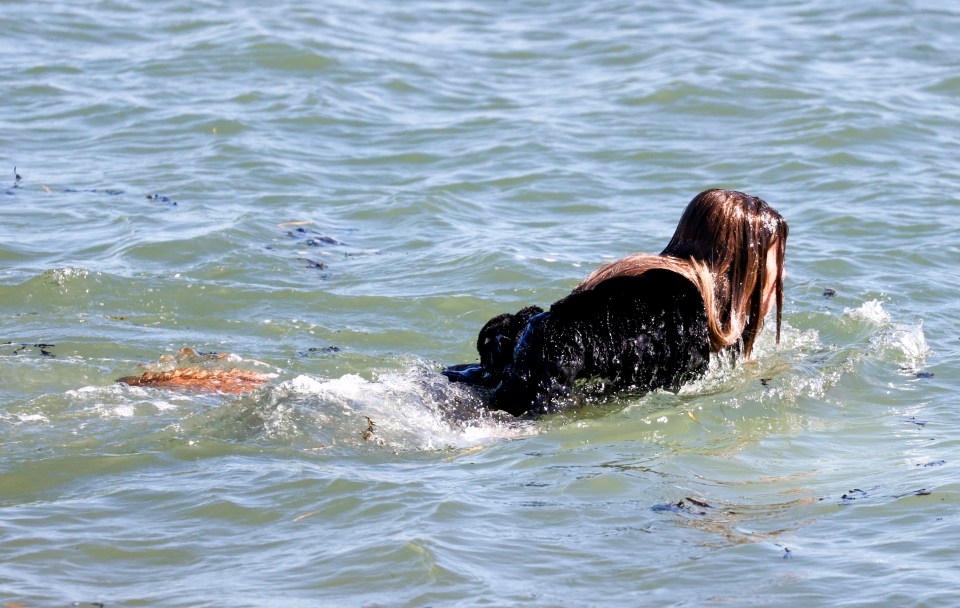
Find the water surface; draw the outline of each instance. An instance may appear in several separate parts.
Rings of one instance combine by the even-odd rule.
[[[0,13],[4,82],[0,103],[0,563],[0,600],[11,605],[203,606],[950,605],[960,590],[954,567],[960,481],[955,409],[960,393],[958,141],[960,13],[928,1],[859,5],[824,0],[790,7],[746,2],[428,2],[227,3],[211,2],[7,2]],[[630,395],[532,423],[478,415],[472,397],[437,374],[444,363],[473,361],[476,330],[493,315],[559,299],[600,263],[631,252],[661,250],[690,197],[709,187],[736,188],[769,200],[791,223],[783,341],[762,334],[755,363],[731,367],[718,361],[707,377],[675,394]],[[232,355],[220,363],[271,375],[263,389],[237,396],[123,386],[115,380],[164,363],[184,347]]]

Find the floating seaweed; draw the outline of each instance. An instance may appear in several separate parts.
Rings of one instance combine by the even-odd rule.
[[[308,268],[314,268],[320,270],[324,270],[328,267],[324,263],[307,258],[302,258],[301,256],[298,260],[306,263]]]
[[[8,188],[4,188],[5,194],[11,196],[16,195],[15,190],[20,188],[20,184],[22,177],[18,172],[16,165],[14,168],[14,182],[12,187]]]
[[[900,499],[898,498],[903,498],[907,496],[927,496],[932,495],[932,491],[930,491],[925,488],[918,490],[909,492],[893,496],[893,498]]]
[[[147,386],[190,389],[237,394],[257,389],[270,379],[268,375],[241,369],[207,369],[199,367],[179,367],[172,370],[155,372],[146,372],[138,376],[128,376],[120,378],[116,381],[132,386]]]
[[[681,500],[676,503],[658,504],[651,507],[651,510],[658,512],[668,512],[681,513],[690,515],[705,516],[708,512],[695,509],[693,508],[704,509],[713,509],[713,506],[705,502],[688,497],[683,500]]]
[[[270,375],[243,369],[222,367],[224,363],[233,361],[229,353],[203,352],[190,348],[181,348],[176,356],[166,355],[161,357],[157,365],[147,366],[148,370],[139,375],[122,377],[116,381],[132,386],[145,386],[186,389],[236,394],[254,390],[271,379]],[[155,369],[171,365],[175,366],[170,369]]]
[[[368,425],[367,429],[361,432],[361,436],[366,442],[373,438],[376,431],[376,424],[369,416],[365,416]]]
[[[297,352],[300,357],[306,357],[314,355],[336,353],[341,352],[341,347],[334,345],[323,347],[311,347]]]
[[[294,238],[302,238],[307,246],[316,247],[325,245],[346,246],[346,244],[334,238],[323,234],[315,230],[309,230],[301,226],[293,230],[287,231],[287,236]]]
[[[865,498],[869,496],[867,492],[863,490],[859,489],[852,489],[842,495],[841,498],[842,501],[851,501]]]
[[[145,197],[149,200],[166,204],[170,206],[177,206],[178,203],[166,196],[154,193],[155,194],[149,194]]]
[[[124,191],[120,190],[112,189],[76,189],[68,188],[63,190],[63,192],[68,193],[98,193],[106,194],[110,196],[118,196],[124,194]]]
[[[292,239],[297,239],[303,246],[310,247],[341,246],[348,246],[344,242],[313,229],[306,228],[303,226],[312,223],[308,221],[292,221],[278,224],[278,227],[285,230],[286,236]],[[297,257],[298,261],[305,263],[308,268],[319,270],[328,270],[327,264],[312,258],[302,257]],[[320,276],[324,280],[330,277],[325,273]],[[273,249],[270,245],[266,249]]]
[[[64,188],[61,192],[72,194],[82,193],[103,194],[110,196],[119,196],[125,194],[124,190],[112,188]],[[16,166],[14,168],[14,182],[12,187],[3,189],[7,195],[16,195],[15,190],[22,189],[23,176],[19,172]],[[147,199],[152,200],[157,200],[175,206],[178,204],[167,197],[155,194],[147,195]],[[46,185],[39,186],[48,194],[54,191]]]
[[[1,345],[8,346],[18,346],[11,354],[18,355],[27,350],[33,348],[39,349],[41,357],[55,358],[57,356],[48,349],[54,348],[56,344],[38,343],[34,344],[28,343],[5,342]]]
[[[707,503],[690,497],[686,497],[686,501],[687,501],[699,507],[711,509],[715,507]]]

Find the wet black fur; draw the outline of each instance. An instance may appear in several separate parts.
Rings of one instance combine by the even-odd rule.
[[[674,391],[706,370],[709,359],[709,337],[703,300],[697,288],[685,278],[667,270],[652,270],[640,276],[611,278],[590,290],[574,293],[552,305],[548,312],[538,313],[535,307],[527,308],[514,315],[501,315],[490,320],[481,331],[477,346],[482,360],[479,366],[455,366],[443,372],[452,379],[494,389],[490,406],[517,415],[538,415],[559,410],[568,400],[576,380],[587,378],[601,379],[611,390],[632,389],[646,391],[663,388]]]

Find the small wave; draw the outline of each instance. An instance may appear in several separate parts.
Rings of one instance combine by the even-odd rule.
[[[923,330],[923,325],[922,321],[914,325],[904,324],[896,324],[886,333],[880,336],[878,342],[881,347],[892,350],[901,361],[902,367],[914,371],[919,369],[924,365],[926,357],[933,352],[927,344]]]
[[[851,318],[863,320],[871,322],[877,325],[882,325],[889,322],[891,318],[889,314],[883,307],[882,303],[878,300],[872,300],[862,304],[860,307],[855,309],[845,308],[843,314]]]
[[[876,299],[866,302],[856,309],[844,309],[844,315],[853,319],[866,321],[878,326],[878,331],[871,336],[871,344],[880,351],[890,353],[905,367],[909,369],[917,369],[923,365],[926,357],[932,352],[925,339],[922,320],[915,324],[893,322],[891,315],[885,310],[881,302]]]

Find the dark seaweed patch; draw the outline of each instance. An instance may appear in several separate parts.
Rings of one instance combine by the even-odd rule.
[[[63,192],[68,193],[98,193],[106,194],[110,196],[118,196],[124,194],[124,191],[120,190],[110,189],[76,189],[68,188],[63,190]]]
[[[314,355],[336,353],[341,352],[342,349],[338,346],[334,345],[330,345],[325,347],[311,347],[297,352],[300,357],[306,357]]]
[[[149,194],[145,197],[149,200],[166,204],[170,206],[177,206],[178,203],[166,196],[154,193],[155,194]]]
[[[15,195],[15,190],[20,188],[20,183],[23,177],[18,173],[16,165],[13,170],[14,174],[14,182],[12,188],[5,188],[4,191],[6,195],[11,196]]]
[[[323,234],[315,230],[309,230],[303,227],[299,227],[294,230],[287,231],[288,236],[294,238],[299,238],[304,239],[304,244],[315,247],[325,245],[346,246],[346,244],[332,237]]]
[[[298,258],[298,260],[306,263],[308,268],[312,268],[320,270],[326,269],[327,267],[324,263],[307,258],[301,258]]]
[[[32,348],[38,349],[42,357],[54,358],[57,356],[48,350],[53,348],[57,345],[44,343],[38,343],[36,344],[26,343],[6,342],[1,345],[8,346],[17,346],[11,354],[18,355]]]
[[[841,500],[846,501],[850,501],[857,500],[865,498],[869,496],[867,492],[860,489],[853,489],[845,493],[841,496]]]
[[[932,494],[932,492],[924,488],[919,490],[908,492],[903,494],[895,495],[893,498],[899,499],[908,496],[927,496]]]
[[[105,194],[109,196],[119,196],[125,194],[123,190],[108,188],[98,189],[100,188],[64,188],[62,192],[71,194],[82,193]],[[11,188],[5,188],[6,195],[16,195],[15,190],[22,189],[23,176],[18,172],[16,165],[14,168],[14,182]],[[176,202],[172,201],[166,197],[159,197],[159,195],[148,195],[147,199],[157,199],[175,206]],[[53,191],[47,186],[42,184],[41,188],[48,193]]]
[[[368,425],[366,430],[361,433],[361,437],[366,441],[371,440],[374,436],[376,432],[376,423],[370,417],[366,416],[365,417]]]
[[[297,221],[295,222],[282,223],[277,226],[285,229],[285,235],[289,238],[297,241],[299,245],[308,247],[349,246],[349,245],[335,238],[313,229],[309,229],[302,226],[290,229],[286,228],[300,224],[307,224],[311,222],[307,221]],[[302,257],[297,257],[298,261],[305,263],[308,268],[324,271],[328,269],[327,264],[312,258]],[[320,277],[325,280],[329,278],[329,274],[323,273]],[[345,257],[350,256],[349,252],[344,252]],[[266,246],[267,249],[272,250],[273,246]]]
[[[691,515],[703,516],[707,515],[706,511],[696,510],[699,509],[712,509],[713,507],[707,503],[688,497],[684,500],[681,500],[676,503],[661,504],[653,505],[650,509],[656,512],[666,512],[681,513]]]

